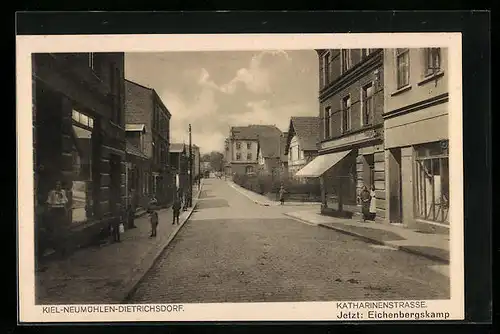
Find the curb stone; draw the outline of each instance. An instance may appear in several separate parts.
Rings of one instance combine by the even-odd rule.
[[[355,237],[364,241],[372,244],[389,246],[398,250],[415,255],[419,256],[445,264],[449,264],[449,259],[444,258],[416,250],[410,248],[406,246],[397,245],[393,243],[376,239],[359,233],[336,227],[331,226],[323,223],[319,223],[315,225],[325,228],[337,231],[338,232]],[[285,215],[293,219],[298,220],[304,223],[310,224],[311,222],[305,220],[285,213]]]
[[[198,201],[203,187],[203,183],[201,183],[200,188],[196,197],[196,201],[190,209],[187,216],[180,224],[178,228],[172,231],[165,245],[161,246],[152,259],[144,259],[143,262],[147,262],[148,264],[144,266],[138,266],[132,270],[132,276],[124,286],[126,287],[123,290],[125,296],[116,298],[116,299],[121,301],[121,303],[127,303],[135,292],[137,288],[147,274],[154,266],[158,261],[161,256],[165,253],[168,247],[182,228],[188,221],[198,205]]]

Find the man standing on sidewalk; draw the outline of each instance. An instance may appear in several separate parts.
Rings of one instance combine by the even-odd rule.
[[[173,221],[172,223],[173,225],[177,223],[178,226],[179,224],[179,219],[181,206],[181,202],[179,197],[176,197],[174,200],[173,207],[172,205],[173,213]]]

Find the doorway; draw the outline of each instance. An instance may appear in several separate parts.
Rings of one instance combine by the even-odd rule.
[[[400,147],[395,149],[389,149],[389,156],[388,166],[389,176],[389,219],[390,223],[403,223],[402,200],[402,189],[401,156],[401,151]]]

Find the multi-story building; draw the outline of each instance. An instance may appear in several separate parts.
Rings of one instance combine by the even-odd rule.
[[[258,140],[259,136],[266,137],[271,137],[275,136],[279,137],[283,134],[275,125],[249,125],[247,126],[239,126],[231,127],[230,134],[225,143],[225,171],[227,175],[242,174],[252,174],[257,172],[258,162]]]
[[[125,106],[126,123],[130,126],[134,124],[137,126],[143,126],[146,128],[143,140],[143,151],[150,160],[150,169],[144,172],[145,185],[143,189],[148,190],[148,197],[155,197],[161,207],[172,203],[172,192],[174,181],[173,175],[169,167],[170,120],[171,114],[155,90],[144,86],[129,80],[125,80],[126,101]]]
[[[316,117],[306,117],[291,117],[289,127],[288,134],[286,138],[286,142],[285,153],[287,157],[288,175],[292,177],[316,156],[318,151],[317,144],[320,140],[320,127],[321,125],[320,118]]]
[[[383,143],[383,109],[384,95],[383,49],[336,49],[334,50],[317,50],[320,66],[320,90],[319,94],[321,127],[320,132],[320,142],[318,148],[318,156],[295,175],[303,177],[319,177],[322,185],[322,212],[329,214],[339,214],[349,216],[359,211],[358,202],[358,195],[362,186],[375,187],[376,192],[377,218],[385,219],[385,157]]]
[[[64,226],[56,226],[56,230],[67,230],[66,244],[76,246],[91,242],[105,230],[110,221],[118,218],[118,211],[125,198],[125,145],[124,88],[124,53],[46,53],[33,55],[33,110],[34,132],[35,192],[37,209],[44,207],[50,190],[54,187],[56,181],[60,181],[68,196],[68,212]],[[51,218],[41,213],[36,218],[36,227],[40,227]]]
[[[395,223],[403,223],[410,227],[447,232],[449,225],[448,215],[449,193],[448,128],[448,79],[447,72],[448,50],[444,48],[409,49],[387,49],[384,54],[385,90],[385,108],[384,117],[386,160],[386,184],[388,204],[388,221]]]

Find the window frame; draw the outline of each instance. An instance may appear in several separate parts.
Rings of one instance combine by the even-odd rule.
[[[424,61],[425,65],[424,74],[426,77],[435,75],[435,74],[440,72],[442,69],[442,61],[441,48],[425,48],[424,51]],[[437,61],[434,59],[431,60],[433,53],[432,54],[433,50],[435,53],[437,50]],[[438,64],[433,63],[436,61],[437,63]]]
[[[396,80],[397,88],[398,90],[406,87],[410,85],[411,76],[410,69],[410,49],[408,48],[396,48],[395,50],[396,64]],[[406,69],[405,81],[404,82],[400,82],[401,79],[403,75],[403,73],[401,73],[400,61],[401,59],[405,59],[404,66]]]
[[[352,114],[352,103],[351,94],[348,94],[342,98],[340,102],[341,102],[341,131],[342,133],[346,133],[352,130]],[[349,104],[345,103],[345,101],[349,101]],[[348,107],[344,107],[347,106],[348,104]]]
[[[241,161],[241,153],[240,152],[236,152],[236,156],[235,157],[237,161]]]
[[[330,51],[328,51],[322,56],[323,64],[323,86],[324,86],[328,85],[331,81],[330,82],[330,77],[331,59],[331,55]]]
[[[251,152],[247,152],[247,158],[246,156],[247,160],[246,158],[247,161],[252,160],[252,153]]]
[[[349,71],[352,67],[352,54],[351,49],[341,49],[341,73],[343,74]],[[345,59],[344,56],[344,55],[346,55]]]
[[[375,96],[375,81],[370,81],[361,87],[361,106],[360,110],[361,114],[361,127],[365,127],[373,124],[374,120],[375,106],[374,100]],[[369,120],[365,119],[366,117],[366,113],[365,109],[368,100],[372,101],[371,102],[370,107],[371,108],[370,113]],[[367,93],[368,92],[368,88],[371,88],[372,93],[369,97]]]
[[[332,114],[331,110],[332,110],[331,106],[326,106],[324,110],[324,138],[325,140],[331,138],[331,114]]]
[[[252,143],[251,142],[247,142],[246,144],[247,146],[247,150],[250,150],[252,147]]]
[[[235,145],[236,145],[236,149],[239,150],[241,149],[241,142],[239,141],[237,141]]]

